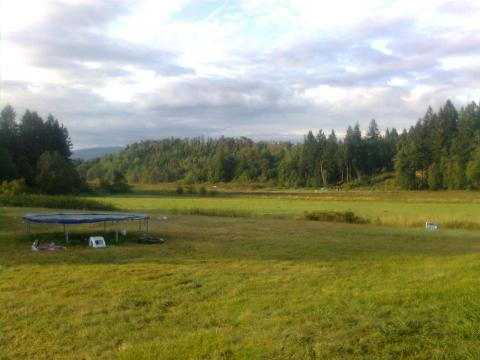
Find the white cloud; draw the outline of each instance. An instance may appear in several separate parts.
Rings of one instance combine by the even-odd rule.
[[[479,69],[480,59],[480,53],[475,55],[465,56],[457,56],[447,57],[439,60],[443,69],[448,70],[474,69]]]
[[[53,4],[45,1],[15,0],[3,0],[0,4],[0,27],[2,34],[4,34],[27,28],[40,21],[46,17],[50,11]]]
[[[387,46],[389,42],[389,40],[379,39],[371,42],[371,47],[376,50],[384,54],[388,55],[392,55],[393,53],[393,51],[389,49],[388,48]]]
[[[338,106],[342,107],[348,104],[354,104],[355,106],[372,104],[376,100],[384,95],[389,90],[385,87],[380,86],[372,87],[351,87],[349,88],[337,87],[326,85],[322,85],[320,86],[306,89],[304,93],[305,98],[318,104],[329,104],[332,106]]]
[[[327,85],[321,85],[313,88],[309,88],[304,91],[304,95],[306,99],[310,100],[316,103],[329,103],[333,104],[337,103],[341,101],[345,101],[349,94],[349,90],[338,87],[335,87]]]
[[[219,135],[223,134],[261,136],[265,138],[295,136],[309,128],[335,128],[339,134],[349,123],[368,121],[373,117],[386,126],[407,126],[421,115],[429,104],[435,106],[450,98],[461,104],[479,98],[480,78],[480,7],[478,1],[398,0],[335,1],[285,0],[200,0],[156,1],[152,0],[108,2],[92,0],[65,1],[45,1],[5,0],[1,9],[2,39],[0,66],[2,80],[1,97],[20,109],[29,107],[44,113],[51,112],[65,121],[74,140],[86,145],[89,137],[99,139],[103,129],[94,124],[108,126],[112,135],[132,141],[147,137],[170,135]],[[80,125],[88,119],[88,132]]]
[[[405,86],[408,84],[408,80],[404,78],[398,77],[393,77],[388,81],[388,85],[393,86]]]
[[[178,1],[164,1],[149,0],[145,1],[136,1],[131,3],[131,10],[128,14],[123,16],[108,26],[107,31],[108,35],[121,38],[131,42],[142,44],[142,43],[157,44],[163,38],[169,35],[162,32],[169,23],[171,15],[183,8],[181,7],[189,1],[176,0]]]
[[[404,101],[409,102],[418,102],[428,95],[435,91],[434,87],[430,85],[417,85],[412,89],[410,90],[408,95],[404,97],[403,96]]]

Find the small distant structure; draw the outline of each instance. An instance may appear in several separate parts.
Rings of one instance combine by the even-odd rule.
[[[425,227],[427,230],[434,231],[438,229],[438,224],[437,224],[430,222],[426,222],[425,225]]]
[[[89,247],[94,248],[106,248],[106,244],[103,236],[90,236],[89,239]]]

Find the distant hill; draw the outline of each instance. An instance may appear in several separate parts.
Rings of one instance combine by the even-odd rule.
[[[460,190],[465,189],[480,190],[480,106],[473,102],[457,111],[449,99],[436,113],[430,106],[425,115],[413,126],[399,134],[396,129],[387,129],[382,134],[376,121],[372,119],[366,132],[362,133],[359,123],[348,127],[343,138],[339,139],[333,130],[329,135],[320,130],[315,136],[310,130],[302,142],[256,141],[244,137],[192,138],[166,138],[159,140],[144,141],[127,146],[123,151],[113,155],[88,161],[78,167],[81,176],[91,182],[111,179],[115,170],[121,172],[129,182],[147,184],[181,182],[185,184],[222,183],[230,182],[244,184],[266,183],[270,186],[318,188],[324,187],[347,188],[365,186],[377,186],[381,189],[397,186],[402,189],[413,190]]]
[[[119,152],[124,149],[123,148],[123,147],[118,146],[115,146],[111,147],[96,147],[81,149],[73,151],[73,153],[71,157],[73,159],[80,159],[87,160],[89,159],[101,157],[105,155],[118,153]]]

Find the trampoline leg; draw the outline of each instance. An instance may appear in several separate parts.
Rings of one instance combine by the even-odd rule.
[[[148,233],[148,224],[149,224],[148,220],[146,220],[146,233]]]
[[[118,222],[115,222],[115,231],[116,235],[115,240],[117,244],[118,242]]]
[[[64,224],[64,230],[66,242],[67,244],[69,243],[68,228],[66,224]]]

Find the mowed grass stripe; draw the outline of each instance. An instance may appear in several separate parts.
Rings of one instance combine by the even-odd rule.
[[[343,193],[311,196],[281,195],[275,195],[243,196],[239,195],[218,197],[214,198],[194,196],[143,196],[139,195],[119,196],[96,198],[125,209],[148,211],[163,211],[167,213],[235,217],[269,217],[290,218],[301,216],[304,212],[325,211],[353,211],[356,215],[368,220],[373,224],[417,227],[424,225],[426,221],[437,222],[441,226],[449,228],[464,228],[476,229],[480,228],[480,204],[478,193],[445,193],[444,199],[430,193],[417,192],[413,194],[395,193],[364,193],[354,194]]]
[[[101,252],[74,245],[62,253],[31,253],[18,222],[19,209],[9,209],[1,218],[1,268],[0,299],[2,306],[2,348],[8,357],[17,358],[103,358],[288,358],[477,358],[480,354],[478,335],[480,328],[480,284],[478,278],[480,267],[480,239],[471,231],[448,230],[430,233],[423,230],[293,221],[295,220],[226,218],[195,216],[173,216],[166,222],[158,221],[153,213],[151,228],[168,240],[164,245],[147,247],[128,242]]]

